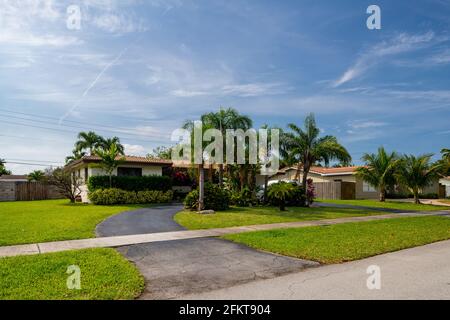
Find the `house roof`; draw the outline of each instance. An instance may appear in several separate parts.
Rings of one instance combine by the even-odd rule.
[[[356,169],[360,168],[359,166],[341,167],[332,168],[313,166],[315,167],[311,167],[310,172],[313,173],[318,174],[322,176],[343,175],[352,175],[355,173]],[[286,167],[284,168],[279,170],[278,173],[283,174],[291,170],[297,170],[297,168],[295,167]]]
[[[122,158],[123,158],[124,163],[131,164],[136,164],[161,165],[165,165],[169,166],[173,164],[171,160],[159,159],[149,158],[145,157],[133,156],[126,155],[128,156],[121,157],[117,157],[118,160]],[[78,160],[72,162],[67,165],[67,167],[74,167],[82,163],[96,163],[101,161],[101,157],[90,155],[92,156],[85,156],[82,158]]]
[[[25,175],[2,175],[1,177],[0,175],[0,180],[4,180],[2,181],[9,180],[15,181],[22,180],[28,180],[28,177]]]

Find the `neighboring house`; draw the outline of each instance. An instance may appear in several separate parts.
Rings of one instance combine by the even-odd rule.
[[[359,166],[353,166],[351,167],[328,168],[322,167],[312,167],[308,176],[316,184],[328,182],[354,183],[354,192],[349,192],[340,197],[343,199],[379,199],[379,194],[378,190],[366,182],[356,176],[356,170]],[[429,186],[420,191],[424,194],[437,194],[441,197],[445,197],[444,188],[446,188],[448,197],[450,194],[450,177],[434,181],[430,186]],[[295,167],[289,167],[282,169],[275,175],[271,177],[271,180],[279,180],[290,181],[294,180],[298,169]],[[302,171],[300,175],[300,181],[302,178]]]
[[[0,182],[26,182],[28,181],[28,177],[25,175],[3,175],[1,176],[0,177]]]
[[[336,182],[339,188],[343,187],[342,185],[350,186],[354,184],[353,189],[355,189],[348,193],[333,196],[333,198],[342,199],[378,199],[379,195],[378,190],[359,178],[356,177],[355,172],[358,167],[356,166],[350,167],[329,168],[321,167],[312,167],[307,178],[311,178],[316,185],[316,191],[318,188],[320,183],[325,183]],[[297,167],[288,167],[280,170],[276,175],[272,176],[270,180],[276,180],[291,181],[296,179]],[[301,170],[300,177],[301,182],[303,172]],[[323,197],[319,193],[319,198]],[[352,184],[345,184],[350,183]]]
[[[161,176],[163,172],[163,168],[172,166],[172,161],[159,159],[150,159],[145,157],[129,156],[125,156],[122,164],[118,166],[118,168],[114,170],[113,175],[118,176],[145,176],[154,175]],[[87,184],[89,177],[93,176],[106,175],[103,169],[98,166],[101,161],[99,156],[86,156],[81,159],[69,163],[66,167],[74,174],[82,179],[83,183],[81,187],[82,192],[81,197],[81,201],[86,203],[89,202],[88,197],[88,191]]]
[[[450,197],[450,176],[445,178],[440,179],[439,183],[445,188],[445,197]]]

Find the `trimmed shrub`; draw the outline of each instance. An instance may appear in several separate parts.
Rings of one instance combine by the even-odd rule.
[[[230,201],[230,195],[228,191],[222,188],[217,185],[210,183],[206,183],[204,189],[205,196],[204,197],[204,210],[211,210],[220,211],[229,209]],[[197,189],[189,193],[186,197],[184,202],[185,208],[189,209],[194,211],[198,209],[199,190]]]
[[[171,178],[166,176],[143,176],[139,177],[129,176],[112,176],[112,184],[113,188],[119,189],[127,191],[139,191],[152,190],[167,191],[171,190],[172,186]],[[93,192],[97,190],[102,189],[110,188],[109,176],[93,176],[89,178],[88,185],[89,191]]]
[[[286,205],[286,206],[297,207],[305,207],[306,205],[306,198],[304,188],[300,185],[295,184],[297,183],[290,183],[293,187],[291,191],[293,192],[288,193],[284,201]],[[270,205],[275,206],[279,206],[279,200],[269,197],[269,201]],[[278,185],[279,184],[274,184],[269,187],[268,192],[269,192],[272,186]]]
[[[240,191],[235,191],[231,193],[231,199],[230,197],[231,204],[240,207],[247,207],[252,206],[257,204],[257,199],[253,196],[252,192],[249,188],[245,187]]]
[[[94,204],[99,205],[131,204],[140,204],[163,203],[167,203],[171,201],[173,197],[173,191],[167,191],[166,192],[160,191],[143,191],[137,192],[131,191],[127,191],[115,188],[111,188],[109,189],[100,189],[89,193],[89,198]]]

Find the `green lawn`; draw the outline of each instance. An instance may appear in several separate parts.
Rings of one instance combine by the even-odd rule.
[[[296,207],[288,208],[288,211],[282,212],[277,208],[273,207],[253,207],[251,208],[232,208],[227,211],[218,212],[212,215],[203,215],[190,211],[182,211],[175,216],[175,221],[188,229],[200,229],[221,228],[239,226],[278,223],[310,220],[331,219],[347,217],[373,215],[382,214],[378,211],[370,211],[363,209],[335,208],[304,208]]]
[[[76,299],[133,299],[141,293],[144,287],[144,280],[135,267],[113,249],[89,249],[91,250],[72,251],[42,255],[13,257],[0,259],[0,300],[53,300]],[[67,280],[70,275],[66,273],[67,268],[72,265],[79,266],[81,273],[81,290],[68,290],[67,285]]]
[[[369,207],[382,208],[397,209],[402,210],[425,211],[432,211],[447,210],[450,208],[443,206],[428,205],[422,204],[417,205],[412,203],[393,201],[380,202],[376,200],[318,200],[318,202],[330,203],[337,204],[344,204]]]
[[[431,216],[425,217],[402,218],[367,222],[350,223],[328,226],[287,229],[245,233],[225,236],[224,238],[258,249],[293,257],[316,261],[327,264],[332,263],[338,263],[361,259],[380,254],[431,243],[443,240],[450,239],[450,218],[444,217]]]
[[[90,238],[95,236],[95,226],[108,217],[128,210],[138,208],[143,206],[98,206],[83,204],[71,204],[66,200],[47,200],[45,201],[19,202],[0,202],[0,246],[62,240]]]

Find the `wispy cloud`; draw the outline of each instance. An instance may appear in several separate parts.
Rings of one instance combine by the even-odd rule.
[[[404,33],[398,35],[386,41],[384,41],[370,48],[359,56],[355,63],[348,69],[344,72],[342,76],[332,83],[332,87],[338,87],[365,74],[372,67],[381,62],[383,58],[392,56],[421,49],[425,47],[436,43],[436,42],[444,40],[442,38],[438,37],[431,31],[424,34],[418,34],[412,35]]]

